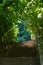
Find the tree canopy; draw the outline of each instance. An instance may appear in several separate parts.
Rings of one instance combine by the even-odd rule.
[[[6,42],[10,41],[8,42],[13,41],[14,43],[17,39],[17,33],[19,33],[19,27],[17,26],[17,22],[20,22],[20,20],[23,24],[24,22],[24,24],[27,28],[28,32],[29,30],[32,31],[34,33],[38,33],[42,35],[43,38],[43,30],[42,32],[43,28],[43,0],[0,0],[0,41],[8,41]]]

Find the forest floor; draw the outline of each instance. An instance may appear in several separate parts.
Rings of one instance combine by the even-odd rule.
[[[40,65],[39,59],[36,57],[27,57],[29,58],[25,57],[21,57],[9,58],[2,58],[1,56],[0,61],[0,65]]]
[[[43,65],[43,50],[42,50],[36,46],[37,47],[28,48],[30,47],[19,47],[18,45],[16,48],[14,43],[13,46],[11,42],[10,44],[5,45],[7,44],[0,44],[0,65],[39,65]],[[8,45],[8,46],[7,47],[7,45]],[[39,56],[39,54],[40,54],[40,55]],[[40,63],[41,63],[42,64],[40,64]]]
[[[3,49],[3,44],[0,48],[1,51],[0,51],[1,52],[2,52],[0,55],[0,65],[40,65],[40,62],[39,51],[36,46],[36,49],[35,47],[31,48],[23,47],[18,47],[14,48],[15,46],[14,45],[12,46],[11,44],[10,48],[11,46],[13,47],[9,49],[9,48],[10,47],[6,48],[5,44]],[[1,50],[1,49],[2,49],[3,50]],[[4,55],[4,56],[3,57],[3,55]]]

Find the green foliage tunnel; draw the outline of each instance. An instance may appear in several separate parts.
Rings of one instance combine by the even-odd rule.
[[[28,32],[29,30],[36,34],[37,33],[41,34],[42,39],[43,37],[43,30],[42,32],[43,28],[43,0],[0,0],[0,42],[15,42],[17,39],[17,33],[19,33],[19,29],[17,25],[17,22],[21,21],[23,23],[24,23],[27,28]],[[22,21],[22,20],[23,20],[24,21]]]

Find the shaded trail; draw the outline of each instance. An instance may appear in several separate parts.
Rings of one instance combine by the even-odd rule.
[[[40,60],[38,47],[36,46],[31,48],[27,47],[23,46],[25,47],[20,47],[19,45],[15,46],[13,44],[13,47],[11,43],[10,48],[8,47],[7,49],[5,45],[4,44],[5,47],[3,49],[3,46],[1,47],[2,51],[1,50],[2,53],[0,55],[0,65],[40,65]],[[8,45],[9,47],[9,44]],[[11,48],[11,46],[12,46],[12,47]],[[6,49],[5,50],[5,48],[6,48]]]
[[[14,58],[0,58],[0,65],[40,65],[39,61],[37,57],[27,57],[29,58],[23,57],[16,57]]]

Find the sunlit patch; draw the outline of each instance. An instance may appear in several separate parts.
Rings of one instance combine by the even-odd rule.
[[[28,1],[27,6],[29,6],[29,2]]]
[[[13,24],[14,26],[14,21]]]
[[[23,12],[26,13],[26,10]]]
[[[39,15],[38,13],[38,18],[41,18],[42,13],[40,13]]]
[[[36,42],[33,40],[29,41],[27,41],[22,43],[21,46],[24,47],[24,46],[32,48],[33,47],[36,45]]]
[[[10,11],[13,11],[15,9],[12,7],[8,7],[9,12]]]
[[[41,11],[43,11],[43,8],[41,8]]]
[[[22,2],[24,0],[19,0]]]
[[[20,19],[19,21],[18,19],[18,23],[21,23]]]

